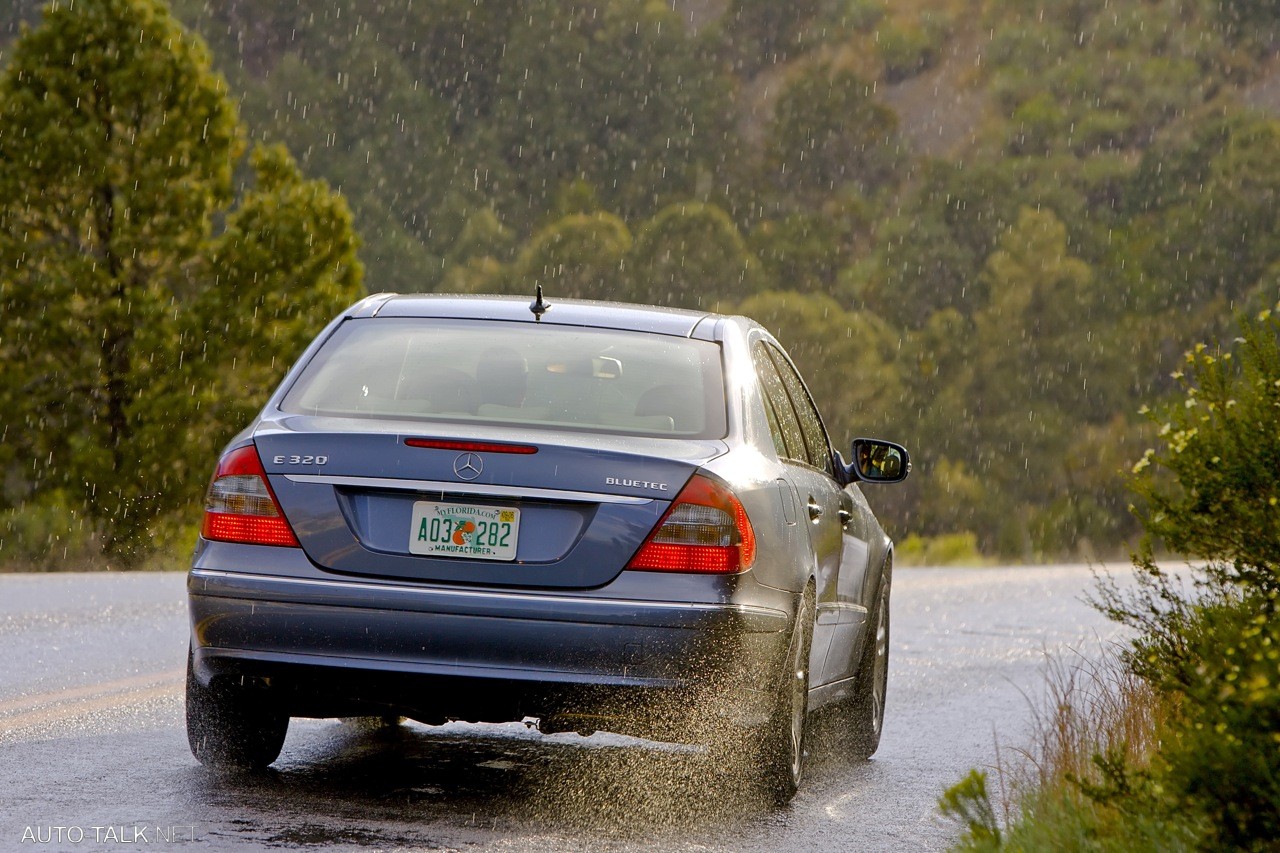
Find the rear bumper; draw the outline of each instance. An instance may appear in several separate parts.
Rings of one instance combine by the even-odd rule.
[[[688,713],[690,701],[708,700],[718,716],[730,715],[747,724],[764,719],[775,674],[789,638],[791,614],[777,607],[741,603],[656,601],[611,597],[598,590],[585,595],[431,587],[394,582],[295,577],[195,568],[188,579],[195,675],[204,684],[217,677],[261,679],[295,716],[338,716],[368,713],[397,713],[434,723],[448,718],[499,721],[531,716],[582,721],[567,726],[651,733],[633,720],[654,720],[653,709],[665,705]]]

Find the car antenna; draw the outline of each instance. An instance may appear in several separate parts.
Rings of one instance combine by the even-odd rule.
[[[530,304],[529,308],[539,323],[544,314],[550,309],[550,304],[544,301],[542,285],[538,284],[536,288],[535,300]]]

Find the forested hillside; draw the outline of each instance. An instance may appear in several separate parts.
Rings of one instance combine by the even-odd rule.
[[[894,536],[942,544],[969,533],[982,553],[1007,559],[1061,558],[1117,550],[1134,530],[1123,482],[1151,439],[1138,405],[1171,389],[1184,351],[1198,341],[1232,334],[1235,314],[1275,304],[1280,295],[1280,14],[1275,0],[795,0],[600,0],[321,0],[174,0],[175,15],[206,39],[254,140],[285,143],[306,176],[327,179],[353,208],[367,290],[512,292],[644,301],[743,312],[771,326],[801,366],[839,445],[862,433],[902,440],[913,451],[917,472],[903,490],[868,491]],[[11,465],[0,509],[39,500],[30,479]],[[19,19],[37,20],[36,4],[20,1],[0,17],[4,63]]]

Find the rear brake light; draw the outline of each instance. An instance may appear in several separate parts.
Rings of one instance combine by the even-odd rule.
[[[239,543],[297,547],[299,543],[283,514],[269,485],[255,446],[251,444],[227,453],[219,462],[206,496],[202,535],[205,539]]]
[[[536,454],[538,450],[537,446],[499,442],[489,442],[423,438],[405,438],[404,443],[408,446],[418,448],[439,449],[463,452],[490,453],[504,453],[524,455]]]
[[[706,475],[695,474],[677,496],[659,524],[630,562],[627,568],[638,570],[701,573],[739,573],[751,567],[755,554],[755,535],[744,508],[726,485]]]

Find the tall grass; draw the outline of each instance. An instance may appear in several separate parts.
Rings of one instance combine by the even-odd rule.
[[[1169,708],[1148,683],[1128,670],[1122,659],[1122,649],[1108,643],[1095,658],[1075,649],[1064,656],[1046,655],[1043,697],[1031,704],[1031,742],[1026,746],[997,751],[997,769],[1001,784],[1001,802],[1006,820],[1016,811],[1014,803],[1020,792],[1073,785],[1070,780],[1098,781],[1095,755],[1122,757],[1131,767],[1144,768],[1158,744],[1159,734]]]
[[[997,748],[994,791],[988,789],[988,774],[975,771],[944,794],[939,803],[943,812],[963,825],[965,831],[956,849],[975,851],[1006,850],[1100,850],[1191,849],[1197,835],[1175,815],[1164,812],[1156,796],[1148,796],[1153,785],[1149,772],[1173,709],[1149,684],[1126,669],[1119,646],[1106,645],[1094,656],[1075,649],[1066,655],[1046,657],[1042,695],[1027,698],[1031,709],[1030,735],[1025,745]]]

